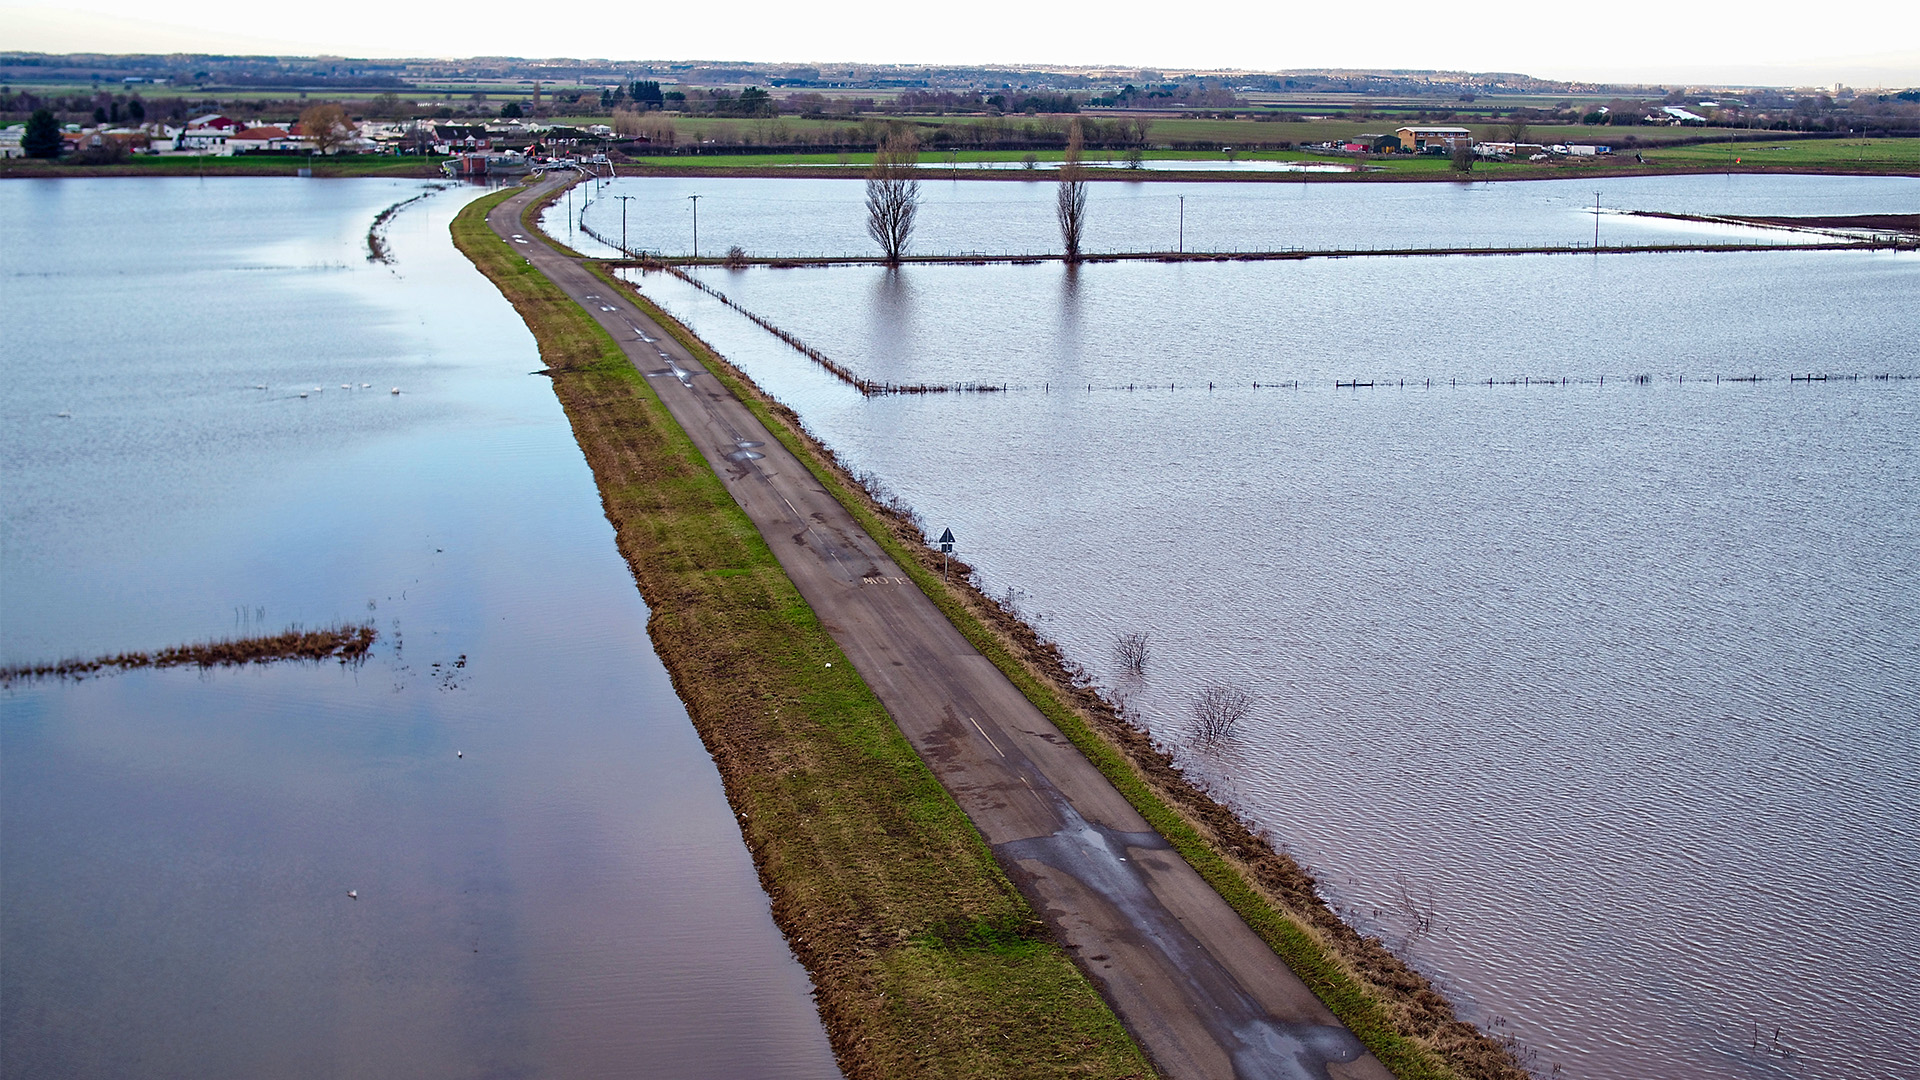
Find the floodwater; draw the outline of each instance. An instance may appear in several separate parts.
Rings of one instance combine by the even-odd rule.
[[[1347,164],[1253,159],[1146,159],[1130,164],[1123,158],[1102,154],[1084,159],[1083,164],[1088,169],[1137,170],[1159,172],[1328,173],[1343,173],[1355,171]],[[917,164],[918,168],[928,170],[1058,170],[1063,166],[1060,160],[1035,161],[1030,165],[1022,160],[987,160],[963,161],[947,159],[928,153]]]
[[[1911,212],[1920,199],[1920,183],[1909,178],[1730,175],[1501,182],[1205,182],[1101,180],[1090,187],[1084,248],[1088,253],[1159,251],[1371,250],[1416,247],[1582,246],[1594,241],[1596,215],[1601,244],[1805,242],[1807,235],[1781,230],[1625,216],[1623,210],[1749,216]],[[865,231],[864,182],[856,179],[767,180],[678,176],[601,181],[582,186],[543,215],[543,229],[589,253],[614,255],[581,229],[582,222],[606,243],[621,243],[623,207],[627,249],[681,255],[690,253],[697,204],[700,250],[711,257],[737,245],[754,257],[874,256],[877,249]],[[1058,253],[1054,178],[1038,172],[1030,182],[921,179],[922,202],[911,252],[933,255]]]
[[[402,211],[390,228],[394,265],[368,264],[363,236],[378,210],[427,189],[420,181],[237,179],[17,181],[0,185],[3,518],[1,662],[18,663],[340,621],[374,621],[382,638],[366,663],[146,672],[0,691],[0,1073],[10,1077],[517,1076],[836,1077],[807,979],[775,926],[717,776],[645,635],[647,612],[616,549],[590,476],[519,317],[450,245],[448,221],[474,190],[445,190]]]
[[[1405,954],[1540,1073],[1587,1080],[1896,1080],[1920,1049],[1920,379],[1920,255],[1875,253],[1732,252],[1216,263],[701,270],[702,279],[865,376],[902,383],[1005,382],[1009,392],[863,398],[708,295],[657,273],[642,286],[788,404],[833,448],[917,510],[932,533],[951,526],[962,556],[1128,704],[1192,769],[1312,868],[1342,916]],[[1668,204],[1809,213],[1863,212],[1920,202],[1916,182],[1710,177],[1659,187]],[[1243,686],[1258,705],[1241,732],[1217,749],[1196,745],[1187,711],[1202,687]],[[1315,187],[1305,197],[1551,202],[1551,190],[1528,183],[1504,193]],[[1148,631],[1153,654],[1143,683],[1122,681],[1110,658],[1116,634]],[[986,183],[954,203],[988,204],[1021,187]],[[1484,235],[1501,222],[1450,219],[1430,227]],[[766,245],[806,226],[772,222]],[[1652,195],[1622,184],[1616,202]]]

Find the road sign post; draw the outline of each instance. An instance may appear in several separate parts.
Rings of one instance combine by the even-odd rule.
[[[942,553],[942,569],[943,585],[947,580],[947,562],[956,542],[951,528],[945,528],[936,542]]]

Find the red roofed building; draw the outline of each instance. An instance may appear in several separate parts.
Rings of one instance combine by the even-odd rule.
[[[234,153],[265,151],[290,151],[303,152],[310,148],[305,139],[277,126],[268,125],[237,130],[228,137],[226,146]]]

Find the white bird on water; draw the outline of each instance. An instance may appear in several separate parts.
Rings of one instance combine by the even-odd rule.
[[[347,894],[350,899],[357,899],[357,890],[348,890]]]
[[[392,388],[390,392],[394,395],[398,395],[401,393],[401,389],[397,386]]]
[[[457,749],[456,754],[457,758],[463,758],[464,756],[463,751],[458,751]]]

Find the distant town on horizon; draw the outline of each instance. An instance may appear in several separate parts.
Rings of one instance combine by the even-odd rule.
[[[1067,92],[1098,95],[1131,84],[1204,82],[1240,94],[1475,94],[1498,95],[1632,93],[1778,89],[1834,94],[1897,91],[1911,86],[1853,88],[1837,83],[1817,85],[1559,80],[1519,73],[1440,69],[1312,67],[1277,69],[1030,64],[939,65],[809,61],[763,62],[685,59],[537,58],[502,56],[386,58],[290,55],[47,53],[0,51],[0,81],[16,87],[40,82],[101,81],[206,89],[342,89],[419,87],[444,80],[611,84],[647,79],[696,86],[757,86],[828,91],[1001,90]]]

